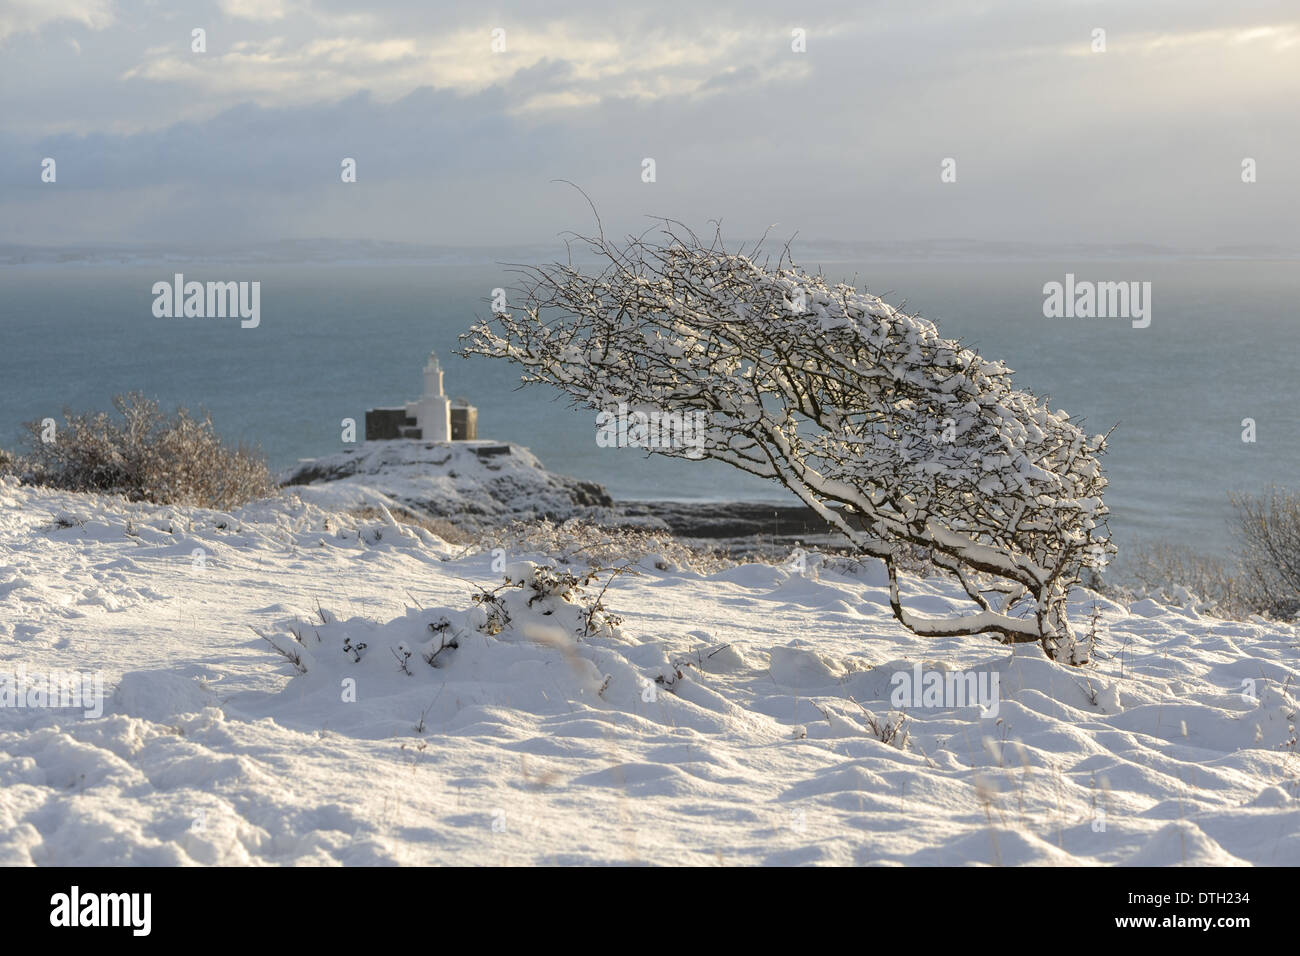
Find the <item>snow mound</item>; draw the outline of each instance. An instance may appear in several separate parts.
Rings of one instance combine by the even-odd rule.
[[[514,443],[479,441],[441,443],[403,439],[362,443],[359,447],[303,463],[280,476],[281,485],[296,486],[304,499],[338,511],[370,505],[376,500],[392,500],[414,511],[435,517],[452,518],[466,525],[489,525],[511,517],[533,516],[561,519],[611,506],[612,500],[601,485],[548,472],[530,450]]]
[[[688,670],[701,668],[706,658],[673,662],[659,641],[635,642],[619,625],[619,619],[597,603],[602,581],[567,569],[521,560],[506,566],[503,585],[480,588],[470,596],[469,607],[407,608],[402,615],[382,623],[361,617],[337,618],[326,604],[315,611],[313,620],[287,617],[259,637],[283,659],[293,679],[264,711],[283,722],[306,726],[327,718],[336,731],[373,738],[422,734],[514,710],[537,716],[560,716],[580,705],[602,712],[625,712],[652,723],[666,719],[662,708],[645,707],[671,691],[695,705],[671,716],[674,726],[694,724],[703,731],[718,726],[706,713],[727,710],[725,701],[707,691],[684,694]],[[735,665],[736,657],[722,657],[720,666]]]
[[[1176,821],[1166,825],[1152,835],[1142,848],[1124,861],[1127,866],[1234,866],[1245,865],[1246,861],[1240,859],[1227,852],[1193,823],[1189,821]]]
[[[844,669],[807,646],[798,646],[808,643],[801,641],[790,645],[773,647],[770,652],[770,668],[773,680],[780,685],[795,688],[826,687],[835,683],[837,678],[844,673]]]
[[[188,678],[167,670],[134,671],[123,674],[113,694],[114,709],[119,713],[159,722],[165,721],[177,715],[198,713],[217,703],[215,693],[194,678]]]

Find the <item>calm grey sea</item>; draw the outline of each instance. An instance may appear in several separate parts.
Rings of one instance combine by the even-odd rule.
[[[453,357],[458,334],[486,310],[491,288],[511,282],[501,265],[229,265],[21,265],[0,267],[0,447],[16,444],[22,422],[72,409],[106,407],[115,393],[139,389],[167,403],[207,408],[226,437],[259,443],[275,467],[339,449],[341,418],[363,419],[365,408],[417,397],[424,356],[431,347],[443,355],[448,392],[478,404],[480,436],[526,444],[552,469],[601,482],[619,499],[789,500],[780,489],[719,465],[647,457],[634,450],[596,447],[593,413],[574,409],[542,387],[517,390],[517,370],[503,363]],[[1159,537],[1222,552],[1228,545],[1228,491],[1300,484],[1300,381],[1294,367],[1300,352],[1300,269],[1291,261],[1098,261],[1069,263],[943,262],[822,263],[824,271],[925,314],[945,333],[1011,365],[1020,384],[1043,394],[1097,431],[1116,426],[1107,458],[1113,529],[1121,546]],[[178,271],[195,280],[260,280],[262,324],[242,330],[236,320],[154,319],[151,286]],[[1069,271],[1082,281],[1152,281],[1151,327],[1135,330],[1126,319],[1044,319],[1042,284],[1062,280]],[[1241,441],[1244,418],[1256,420],[1257,442]]]

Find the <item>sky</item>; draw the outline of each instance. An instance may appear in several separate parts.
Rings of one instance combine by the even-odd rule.
[[[1153,243],[1175,246],[1300,245],[1295,214],[1300,205],[1300,5],[1293,0],[1123,0],[973,0],[794,3],[784,0],[438,3],[324,0],[224,0],[162,3],[149,0],[0,0],[0,244],[256,243],[282,239],[376,239],[444,245],[499,246],[547,241],[566,230],[591,231],[591,210],[567,180],[589,194],[609,231],[642,230],[649,216],[674,217],[699,227],[716,218],[730,235],[753,236],[772,226],[778,235],[884,242],[954,238],[1041,243]],[[1257,182],[1242,183],[1242,161],[1254,159]],[[356,182],[341,181],[343,159],[356,162]],[[55,159],[56,181],[41,182],[45,158]],[[955,182],[941,179],[946,159],[955,160]],[[195,29],[205,30],[205,51],[193,50]]]

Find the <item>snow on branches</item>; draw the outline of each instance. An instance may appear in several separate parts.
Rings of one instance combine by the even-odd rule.
[[[617,406],[704,414],[704,435],[691,448],[657,447],[654,452],[683,458],[703,455],[784,484],[863,552],[886,561],[897,620],[919,635],[992,634],[1005,643],[1038,642],[1052,659],[1083,664],[1090,650],[1075,639],[1065,615],[1066,594],[1085,568],[1099,568],[1113,551],[1105,524],[1102,436],[1090,436],[1043,400],[1013,386],[1011,370],[939,335],[934,324],[845,284],[832,284],[795,266],[784,250],[776,263],[725,249],[719,234],[706,242],[676,223],[664,222],[658,235],[615,244],[602,236],[579,239],[599,264],[585,271],[571,263],[522,268],[513,304],[463,335],[463,353],[505,358],[522,366],[524,382],[544,382],[599,411]],[[973,613],[940,618],[918,616],[905,607],[898,583],[898,549],[909,546],[925,548],[936,565],[959,580],[975,606]]]

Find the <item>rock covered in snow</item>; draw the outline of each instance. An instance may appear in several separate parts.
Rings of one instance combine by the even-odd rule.
[[[532,516],[562,519],[612,505],[611,497],[601,485],[549,472],[531,451],[518,444],[486,441],[440,443],[417,440],[373,441],[321,458],[305,461],[280,476],[281,485],[297,486],[302,497],[324,507],[349,508],[371,504],[376,491],[414,511],[436,517],[453,518],[462,524],[485,525],[516,517]]]

